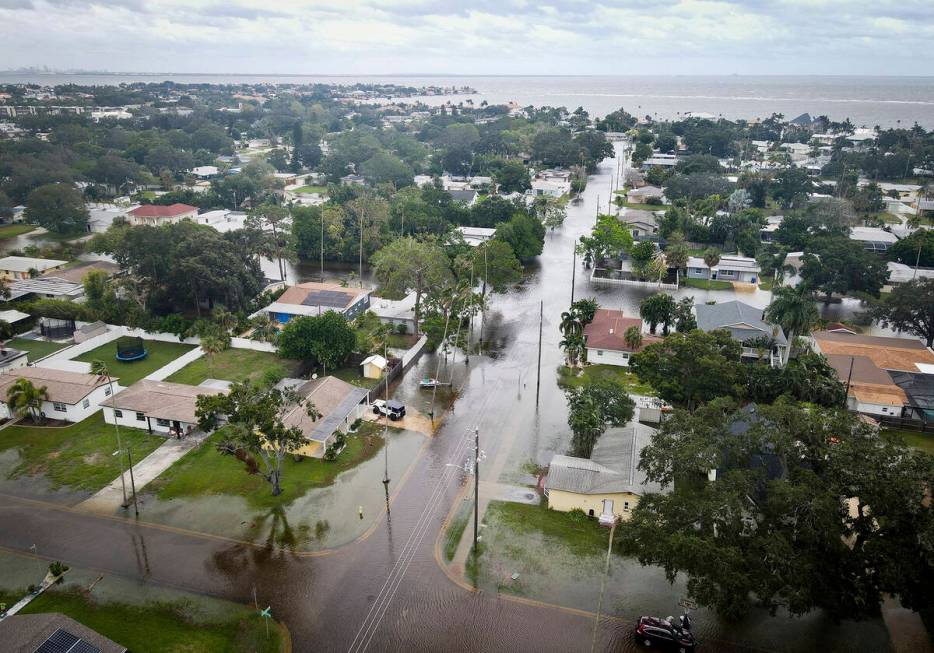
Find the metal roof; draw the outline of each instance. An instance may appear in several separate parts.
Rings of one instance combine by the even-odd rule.
[[[783,345],[788,343],[781,327],[764,322],[762,318],[763,310],[739,301],[730,301],[716,304],[701,304],[696,306],[695,310],[698,328],[706,332],[718,329],[725,329],[729,330],[733,339],[741,342],[763,336],[770,337],[774,334],[776,343]]]

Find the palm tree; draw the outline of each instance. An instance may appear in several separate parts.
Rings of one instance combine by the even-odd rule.
[[[274,322],[267,313],[261,313],[251,320],[253,325],[252,339],[265,342],[274,342],[276,338],[277,332]]]
[[[7,404],[20,418],[29,414],[35,424],[43,422],[42,403],[49,400],[49,395],[46,386],[36,387],[28,378],[18,378],[7,390]]]
[[[631,350],[636,351],[641,346],[643,338],[641,331],[638,326],[629,326],[624,333],[624,340],[626,344]]]
[[[652,263],[658,275],[658,286],[660,286],[668,269],[668,261],[665,252],[659,249],[654,256]]]
[[[128,506],[125,479],[124,451],[122,445],[116,413],[116,407],[115,398],[113,390],[113,381],[106,363],[100,360],[93,360],[90,366],[91,373],[100,377],[106,377],[109,385],[111,401],[114,409],[114,423],[117,445],[118,457],[120,468],[120,475],[123,498],[123,507]]]
[[[780,325],[785,332],[789,345],[788,350],[789,354],[795,337],[806,334],[818,322],[819,314],[814,296],[811,290],[803,285],[795,287],[784,286],[774,289],[772,301],[763,314],[763,319],[767,322]]]
[[[214,362],[215,356],[222,352],[226,349],[226,343],[220,337],[213,335],[206,335],[201,340],[201,348],[208,358],[209,368],[212,378],[214,374]]]
[[[716,266],[720,261],[720,252],[715,248],[709,248],[704,252],[703,257],[704,261],[708,269],[708,282],[707,287],[710,288],[711,280],[712,268]]]
[[[583,329],[583,325],[578,315],[575,311],[566,311],[561,314],[561,322],[558,328],[564,336],[572,335],[578,335],[582,333]]]
[[[582,335],[572,333],[567,335],[560,341],[559,346],[563,348],[566,352],[567,360],[569,366],[575,366],[579,361],[583,362],[586,349],[585,341]]]

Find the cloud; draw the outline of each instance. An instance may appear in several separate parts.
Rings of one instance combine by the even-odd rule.
[[[0,23],[4,24],[4,39],[0,40],[0,59],[9,67],[36,65],[117,70],[239,73],[363,73],[386,74],[412,72],[494,74],[500,73],[571,74],[728,72],[861,74],[866,73],[928,74],[929,44],[934,37],[934,4],[928,0],[583,0],[473,0],[304,0],[276,3],[259,0],[0,0]]]

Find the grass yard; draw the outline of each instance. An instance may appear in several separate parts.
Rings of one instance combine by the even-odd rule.
[[[129,386],[162,367],[194,348],[194,346],[180,343],[166,342],[151,340],[144,340],[144,345],[148,351],[147,356],[142,360],[126,362],[116,360],[117,341],[107,343],[76,358],[73,360],[91,363],[96,360],[100,360],[106,363],[113,377],[119,380],[120,385],[125,387]]]
[[[586,365],[582,370],[574,370],[563,365],[558,367],[558,385],[566,389],[581,386],[596,381],[605,379],[625,383],[628,393],[652,396],[656,393],[649,385],[640,383],[637,377],[624,367],[600,364]],[[574,374],[579,371],[579,375]]]
[[[445,529],[443,551],[445,561],[449,562],[453,559],[461,539],[470,519],[472,512],[472,504],[468,501],[463,500]]]
[[[321,194],[325,194],[327,191],[327,187],[320,185],[305,185],[290,191],[299,194],[310,194],[314,193]]]
[[[120,467],[118,457],[112,455],[117,448],[114,427],[104,422],[102,412],[100,411],[81,422],[67,427],[42,427],[30,425],[14,425],[0,431],[0,451],[17,448],[21,457],[20,464],[13,470],[11,477],[42,474],[50,480],[53,488],[66,487],[77,490],[94,492],[104,487],[120,475]],[[164,438],[136,429],[120,428],[122,443],[130,449],[134,462],[139,461],[164,442]]]
[[[133,651],[141,652],[156,651],[169,653],[210,652],[276,653],[281,650],[281,635],[276,623],[270,624],[268,638],[263,620],[247,607],[239,608],[227,618],[208,621],[196,621],[191,618],[186,601],[166,602],[153,602],[142,606],[115,602],[99,602],[86,596],[79,590],[60,590],[56,588],[45,592],[30,603],[20,614],[33,614],[55,612],[64,614]]]
[[[328,370],[329,374],[346,382],[356,386],[369,389],[374,387],[379,381],[379,379],[371,379],[367,378],[362,375],[362,368],[358,365],[355,366],[343,367],[336,370]]]
[[[605,553],[608,541],[608,529],[601,528],[595,519],[590,519],[581,512],[568,513],[551,510],[543,504],[538,506],[501,501],[491,501],[484,517],[485,524],[493,522],[514,532],[538,531],[547,538],[557,540],[566,546],[576,555],[591,555]]]
[[[244,468],[244,464],[233,456],[220,454],[214,446],[223,436],[223,429],[209,437],[201,446],[189,453],[151,483],[145,490],[164,500],[211,495],[232,495],[244,497],[253,506],[266,509],[284,506],[302,495],[309,489],[330,486],[338,475],[375,456],[383,446],[383,439],[376,434],[381,428],[372,422],[364,422],[356,434],[348,435],[347,445],[334,462],[315,458],[300,458],[298,462],[291,456],[286,458],[283,470],[283,493],[277,497],[272,496],[269,484],[259,475],[249,475]]]
[[[49,355],[66,347],[71,346],[67,343],[61,343],[21,338],[14,338],[6,344],[11,348],[28,352],[28,359],[30,363]]]
[[[624,202],[623,207],[636,210],[642,210],[652,212],[658,211],[667,209],[664,205],[657,205],[642,203],[636,203]]]
[[[883,436],[902,439],[908,446],[930,455],[934,455],[934,434],[926,434],[915,431],[899,429],[884,428],[882,431]]]
[[[770,291],[773,289],[775,280],[772,278],[764,278],[766,279],[761,279],[759,285],[758,284],[759,289],[766,291]]]
[[[21,223],[19,224],[9,224],[0,226],[0,240],[12,238],[32,231],[36,229],[35,225]]]
[[[697,279],[684,277],[681,281],[682,286],[707,290],[732,290],[734,286],[731,282],[716,280]]]
[[[209,378],[220,379],[235,382],[254,382],[262,380],[267,375],[274,375],[282,378],[295,375],[302,364],[298,361],[281,358],[273,353],[231,348],[222,352],[211,359],[206,354],[165,379],[170,382],[197,385]]]

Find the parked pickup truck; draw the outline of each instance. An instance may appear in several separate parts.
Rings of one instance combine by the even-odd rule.
[[[391,421],[396,421],[405,417],[406,411],[405,405],[397,401],[393,400],[388,401],[377,399],[372,404],[374,414],[386,415]]]

